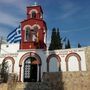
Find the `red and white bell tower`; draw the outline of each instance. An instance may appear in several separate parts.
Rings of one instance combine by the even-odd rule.
[[[46,37],[47,27],[45,21],[43,19],[43,12],[41,6],[37,5],[33,5],[35,6],[31,6],[27,7],[27,19],[21,22],[21,33],[22,41],[21,39],[20,49],[46,49],[46,43],[45,45],[46,41],[45,42]]]

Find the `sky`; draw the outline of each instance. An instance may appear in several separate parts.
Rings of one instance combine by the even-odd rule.
[[[66,38],[65,37],[70,40],[72,48],[73,47],[77,47],[77,44],[80,43],[82,47],[83,46],[90,46],[90,0],[0,0],[0,36],[3,36],[4,38],[8,37],[6,36],[17,27],[21,24],[19,23],[25,19],[26,19],[26,7],[31,5],[37,2],[37,4],[41,5],[42,9],[43,9],[43,13],[44,19],[46,22],[48,30],[48,43],[50,43],[50,39],[52,30],[54,27],[60,29],[60,34],[62,38]]]

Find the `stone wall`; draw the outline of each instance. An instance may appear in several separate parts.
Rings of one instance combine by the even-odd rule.
[[[4,83],[0,84],[0,90],[9,90],[7,89],[8,85]]]
[[[85,48],[85,52],[86,64],[87,71],[90,71],[90,46]]]
[[[45,73],[44,76],[43,80],[49,83],[49,84],[52,83],[53,83],[53,87],[52,85],[53,89],[53,90],[90,90],[90,72],[66,72],[62,73]],[[56,86],[55,85],[54,87],[55,83],[57,83]],[[58,89],[54,89],[55,87]]]
[[[17,82],[15,85],[14,82],[12,86],[8,88],[8,84],[0,84],[0,90],[90,90],[90,72],[62,72],[64,73],[60,72],[52,73],[54,72],[50,73],[44,73],[43,76],[43,80],[42,82],[38,82],[34,83],[36,82],[27,83]]]

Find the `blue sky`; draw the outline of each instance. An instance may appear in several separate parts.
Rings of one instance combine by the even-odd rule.
[[[60,31],[62,38],[66,37],[70,40],[72,47],[77,47],[77,43],[79,42],[82,46],[89,46],[90,44],[90,0],[0,0],[0,36],[6,37],[9,33],[15,29],[20,23],[22,21],[25,19],[26,19],[26,7],[33,4],[35,2],[36,2],[41,5],[44,13],[44,20],[46,21],[48,29],[48,43],[50,43],[50,37],[52,28],[55,27],[60,29]]]

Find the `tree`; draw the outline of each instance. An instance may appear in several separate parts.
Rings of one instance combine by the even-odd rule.
[[[68,46],[66,47],[71,48],[70,42],[68,38],[67,45]]]
[[[79,42],[78,44],[78,48],[81,48],[81,44]]]
[[[7,82],[8,76],[8,66],[7,62],[3,61],[2,63],[1,72],[1,77],[3,81],[3,82]]]
[[[55,28],[52,29],[51,42],[49,47],[49,51],[50,50],[62,49],[62,42],[61,44],[62,37],[61,39],[59,29],[55,30],[57,29]]]
[[[54,50],[56,45],[56,29],[54,28],[52,29],[51,42],[49,48],[49,50]]]
[[[65,49],[68,49],[67,44],[65,44]]]
[[[70,42],[68,38],[66,45],[65,43],[65,49],[67,49],[71,48]]]
[[[57,49],[62,49],[62,42],[61,44],[62,38],[60,36],[59,27],[57,30]]]

